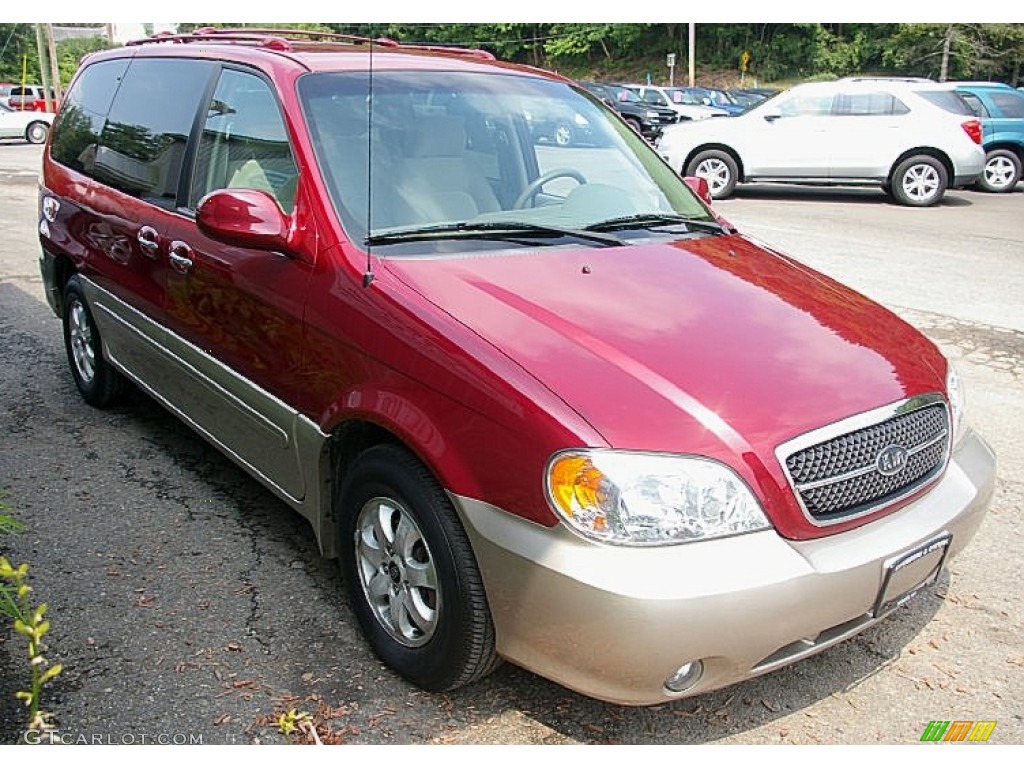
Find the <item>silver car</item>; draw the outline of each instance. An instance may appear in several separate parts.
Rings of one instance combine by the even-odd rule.
[[[755,181],[829,185],[880,186],[900,204],[923,207],[937,203],[948,188],[972,184],[984,170],[985,153],[981,145],[981,123],[951,86],[931,82],[852,78],[836,81],[799,84],[743,114],[729,119],[682,123],[666,128],[657,147],[678,173],[706,178],[714,199],[729,197],[738,183]]]

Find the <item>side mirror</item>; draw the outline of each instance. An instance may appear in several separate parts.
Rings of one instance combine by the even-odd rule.
[[[708,182],[704,177],[686,176],[682,179],[698,197],[708,206],[712,206],[712,199]]]
[[[205,234],[229,245],[273,251],[283,251],[287,249],[288,239],[288,220],[275,199],[266,192],[254,189],[233,188],[217,190],[204,197],[197,207],[197,226]]]

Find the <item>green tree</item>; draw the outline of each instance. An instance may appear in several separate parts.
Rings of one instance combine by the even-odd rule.
[[[22,82],[23,61],[27,61],[27,82],[38,83],[41,77],[34,25],[26,23],[16,24],[0,24],[0,81],[18,83]]]

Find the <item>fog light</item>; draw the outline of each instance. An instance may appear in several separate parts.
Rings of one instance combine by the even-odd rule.
[[[664,685],[667,690],[673,693],[681,693],[694,686],[703,674],[703,665],[701,661],[697,660],[686,664],[682,666],[671,676],[665,681]]]

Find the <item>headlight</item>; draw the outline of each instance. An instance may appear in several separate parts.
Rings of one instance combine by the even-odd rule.
[[[958,374],[952,362],[947,362],[947,369],[946,390],[950,408],[950,417],[952,429],[951,441],[953,445],[957,444],[963,435],[965,428],[965,412],[966,406],[965,393]]]
[[[571,450],[555,454],[549,463],[546,480],[548,498],[554,510],[571,529],[586,537],[614,544],[629,545],[662,545],[710,539],[771,528],[769,522],[746,484],[730,469],[712,460],[698,457],[608,450]]]
[[[653,120],[659,119],[659,112],[652,110],[646,110],[646,118]]]

